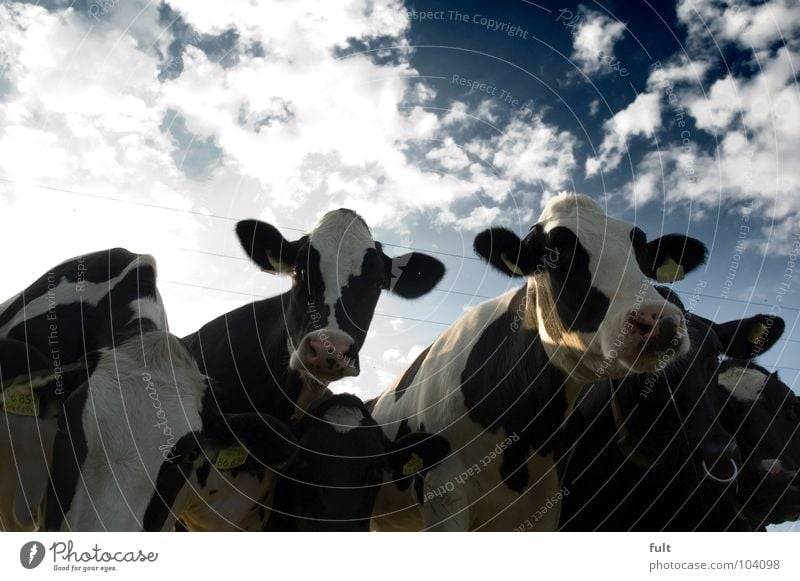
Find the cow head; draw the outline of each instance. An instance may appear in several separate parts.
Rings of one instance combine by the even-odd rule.
[[[441,279],[445,270],[441,262],[427,255],[414,252],[392,259],[386,255],[362,218],[351,210],[339,209],[325,214],[312,232],[294,241],[287,241],[274,226],[254,220],[238,222],[236,229],[240,242],[252,260],[266,272],[287,274],[293,277],[294,283],[284,302],[284,320],[289,336],[290,368],[323,383],[359,374],[359,351],[363,344],[381,291],[385,289],[403,298],[416,298],[429,292]]]
[[[745,463],[737,496],[739,510],[744,517],[756,521],[762,526],[800,518],[800,399],[777,375],[748,360],[731,360],[722,363],[720,374],[720,385],[726,395],[721,414],[726,428],[736,435]]]
[[[631,224],[608,217],[590,197],[561,194],[550,200],[539,219],[524,239],[504,228],[492,228],[477,235],[474,245],[477,253],[507,276],[528,276],[529,304],[526,316],[530,317],[529,324],[537,328],[551,361],[570,376],[583,383],[591,383],[600,379],[622,377],[628,373],[651,372],[662,362],[687,353],[689,344],[684,316],[680,309],[662,297],[648,279],[673,282],[703,263],[706,252],[705,246],[695,239],[673,233],[648,243],[644,232]]]
[[[740,452],[734,435],[726,430],[720,422],[717,382],[720,356],[752,358],[759,342],[761,349],[767,349],[777,341],[783,329],[783,321],[763,315],[717,324],[691,313],[684,312],[691,346],[688,353],[673,360],[654,373],[631,376],[615,383],[616,394],[615,411],[623,428],[620,446],[630,459],[645,467],[658,463],[679,468],[689,466],[700,477],[707,475],[711,482],[728,483],[735,479],[741,464]],[[658,291],[683,311],[683,305],[674,293],[660,286]],[[764,333],[767,322],[772,331]]]
[[[451,446],[443,437],[420,432],[407,435],[392,443],[371,416],[362,401],[354,395],[338,394],[315,402],[295,428],[299,443],[299,453],[285,474],[279,479],[268,530],[310,530],[367,531],[378,491],[387,470],[399,478],[423,475],[448,455]]]

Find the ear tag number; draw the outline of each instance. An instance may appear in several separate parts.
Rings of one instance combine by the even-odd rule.
[[[7,413],[18,415],[35,417],[39,417],[39,396],[31,392],[29,386],[24,386],[19,388],[12,387],[8,389],[4,390],[2,399],[4,408]]]
[[[248,455],[248,450],[239,444],[236,444],[224,449],[219,452],[215,461],[215,467],[222,470],[235,468],[241,466],[246,462]]]

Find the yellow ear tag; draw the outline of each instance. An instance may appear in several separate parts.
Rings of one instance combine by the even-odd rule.
[[[39,398],[38,394],[31,392],[30,385],[24,385],[20,386],[13,386],[3,391],[2,404],[7,413],[18,415],[35,417],[39,417]]]
[[[763,323],[759,323],[751,332],[748,337],[748,341],[752,344],[757,344],[766,334],[769,328]]]
[[[656,270],[656,281],[664,283],[671,283],[684,279],[685,275],[683,266],[678,264],[671,258],[667,258],[661,266]]]
[[[416,473],[422,469],[424,464],[423,459],[415,453],[412,453],[410,459],[403,465],[402,470],[402,474],[405,476],[411,475]]]
[[[215,461],[215,467],[222,470],[235,468],[241,466],[246,462],[248,455],[248,450],[239,444],[234,444],[219,452]]]

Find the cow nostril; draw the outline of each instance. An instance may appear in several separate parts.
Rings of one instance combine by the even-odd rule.
[[[658,324],[659,328],[659,333],[666,337],[674,337],[677,333],[677,327],[675,319],[671,317],[665,317],[661,318]]]
[[[647,334],[651,332],[654,327],[650,324],[640,320],[635,320],[633,323],[634,327],[642,334]]]
[[[308,341],[306,345],[306,358],[311,361],[315,360],[319,357],[320,353],[318,348],[314,341]]]

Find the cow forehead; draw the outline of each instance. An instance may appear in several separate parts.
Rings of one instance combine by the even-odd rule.
[[[324,415],[324,420],[334,428],[338,433],[347,433],[354,428],[359,427],[362,423],[364,419],[364,414],[362,410],[357,408],[343,405],[335,405],[326,411]]]
[[[375,243],[368,227],[362,218],[350,210],[337,210],[325,214],[310,236],[309,244],[319,253],[319,268],[324,287],[324,303],[330,308],[330,312],[334,313],[334,306],[351,277],[361,276],[365,255],[369,249],[375,249]],[[335,318],[331,317],[328,321],[328,326],[334,329],[337,325]]]
[[[556,228],[566,228],[577,238],[577,242],[589,256],[588,266],[592,279],[592,285],[606,296],[623,304],[636,297],[650,301],[663,301],[663,297],[653,287],[642,272],[631,239],[633,224],[607,216],[601,207],[588,196],[561,195],[552,199],[543,212],[540,223],[546,234]]]
[[[541,214],[539,221],[543,228],[544,232],[549,232],[555,228],[560,227],[569,229],[588,250],[600,248],[605,244],[612,243],[620,243],[630,246],[630,233],[633,227],[630,223],[607,216],[603,209],[593,200],[587,196],[562,194],[551,199]]]
[[[768,377],[759,370],[740,367],[732,367],[719,374],[719,383],[737,400],[744,403],[751,403],[757,401],[762,393]]]
[[[368,227],[362,218],[357,214],[348,210],[338,210],[326,213],[310,234],[310,244],[320,255],[320,269],[324,278],[326,274],[339,275],[347,275],[334,286],[343,286],[349,276],[360,274],[364,255],[369,248],[375,249],[375,243]]]

